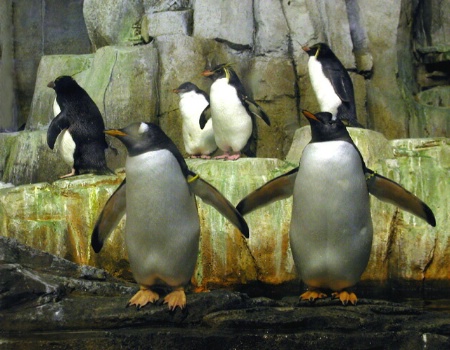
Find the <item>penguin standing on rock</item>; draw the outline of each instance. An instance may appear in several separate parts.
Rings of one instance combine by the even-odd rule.
[[[105,240],[125,211],[126,215],[125,238],[131,270],[135,279],[140,284],[140,289],[128,304],[140,308],[159,299],[159,295],[152,289],[156,286],[169,286],[173,291],[163,298],[171,311],[178,307],[183,309],[186,304],[184,286],[188,284],[193,274],[198,255],[200,227],[195,197],[196,194],[206,203],[216,208],[241,231],[244,236],[248,237],[248,225],[232,204],[212,186],[188,169],[183,157],[169,137],[156,124],[146,123],[134,123],[123,129],[104,131],[108,134],[116,137],[126,146],[128,153],[126,164],[126,182],[121,185],[107,202],[95,226],[90,242],[95,252],[99,252]]]
[[[240,158],[241,151],[249,157],[256,157],[257,126],[255,116],[259,116],[266,124],[270,126],[270,121],[267,115],[256,102],[249,98],[246,93],[242,84],[234,70],[227,64],[220,64],[212,69],[203,71],[202,75],[213,79],[210,91],[211,117],[213,126],[216,144],[225,153],[214,158],[234,160]],[[206,122],[204,114],[200,119],[200,125],[202,129]],[[252,111],[250,105],[257,110]]]
[[[53,106],[55,117],[50,124],[47,133],[47,143],[50,149],[56,148],[62,157],[64,161],[72,167],[72,172],[66,175],[61,176],[61,178],[87,173],[104,174],[113,173],[106,165],[105,151],[108,145],[105,139],[104,130],[104,123],[100,112],[97,106],[84,89],[80,87],[76,81],[71,76],[61,76],[48,84],[48,87],[53,88],[57,94]]]
[[[185,82],[172,91],[180,96],[179,106],[182,118],[182,127],[183,139],[186,152],[193,158],[202,158],[206,159],[210,158],[210,154],[214,152],[217,148],[214,137],[214,132],[212,126],[212,120],[207,120],[205,127],[201,130],[199,123],[200,116],[209,108],[209,97],[206,92],[200,89],[194,84],[190,82]]]
[[[349,126],[358,127],[362,127],[357,120],[353,83],[347,71],[340,61],[329,47],[329,46],[323,43],[319,43],[310,47],[306,46],[301,48],[309,55],[308,68],[310,78],[315,94],[320,106],[320,110],[324,112],[330,112],[334,119],[340,119],[348,123]]]
[[[326,297],[325,291],[329,290],[345,305],[349,302],[356,305],[357,297],[350,289],[358,282],[368,263],[371,250],[373,231],[370,208],[369,193],[381,200],[389,202],[425,220],[432,226],[436,225],[434,214],[426,204],[398,184],[374,172],[366,167],[361,155],[341,120],[333,120],[330,113],[322,112],[315,115],[306,111],[302,112],[311,124],[312,139],[303,151],[298,168],[270,181],[244,198],[237,206],[238,211],[244,215],[264,205],[293,195],[293,204],[290,231],[290,244],[294,260],[298,273],[309,289],[299,297],[303,300],[314,300]]]

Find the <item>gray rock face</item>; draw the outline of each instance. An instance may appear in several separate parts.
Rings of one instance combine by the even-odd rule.
[[[167,347],[190,349],[208,348],[223,349],[237,348],[242,349],[289,349],[293,348],[312,349],[322,348],[333,349],[351,348],[358,344],[368,344],[363,348],[444,349],[450,345],[449,313],[424,311],[414,307],[383,301],[360,299],[358,306],[342,307],[337,300],[323,300],[315,304],[303,303],[299,304],[296,297],[288,297],[278,300],[262,297],[250,297],[246,294],[232,291],[217,290],[207,293],[187,294],[187,309],[169,312],[166,305],[149,305],[140,310],[124,307],[131,295],[138,289],[134,286],[113,278],[101,270],[86,266],[80,266],[54,256],[31,249],[7,238],[0,237],[0,269],[2,276],[0,283],[0,335],[2,347],[18,349],[39,348],[98,348],[100,343],[102,349],[139,348],[167,349]]]

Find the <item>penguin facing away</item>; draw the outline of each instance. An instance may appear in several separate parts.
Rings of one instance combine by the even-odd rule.
[[[200,128],[199,121],[201,116],[209,107],[209,97],[207,93],[200,89],[194,84],[190,82],[185,82],[172,91],[180,96],[179,106],[182,119],[182,129],[184,145],[186,152],[193,158],[201,158],[208,159],[217,148],[215,141],[211,118],[208,120],[204,128]]]
[[[213,78],[213,82],[210,88],[210,96],[211,116],[214,132],[216,144],[224,153],[214,158],[234,160],[240,158],[241,152],[250,157],[256,157],[257,127],[255,116],[259,116],[266,124],[270,126],[270,121],[267,115],[257,103],[248,97],[243,86],[236,73],[229,64],[220,64],[212,69],[203,71],[202,76]],[[199,122],[202,128],[206,124],[206,120],[203,114]]]
[[[91,244],[95,252],[99,252],[108,236],[126,211],[125,239],[131,270],[135,279],[140,286],[140,290],[130,300],[128,305],[135,305],[139,308],[158,300],[159,296],[152,288],[159,285],[168,286],[174,290],[163,299],[171,311],[177,307],[184,308],[186,304],[184,286],[188,284],[194,271],[199,249],[200,226],[196,203],[195,194],[214,207],[237,227],[246,238],[249,234],[248,227],[245,221],[232,204],[216,189],[193,172],[189,170],[181,154],[172,141],[159,127],[151,123],[134,123],[122,129],[108,130],[104,132],[116,137],[126,146],[128,153],[126,164],[126,179],[107,202],[94,228],[91,239]]]
[[[308,70],[312,86],[320,106],[321,111],[329,112],[333,115],[333,119],[338,118],[354,127],[362,127],[357,120],[356,108],[354,94],[353,83],[346,69],[327,44],[323,43],[319,43],[310,47],[306,46],[301,48],[309,55],[308,66]]]
[[[367,168],[360,153],[340,119],[333,120],[331,113],[323,112],[314,115],[306,110],[302,112],[311,124],[312,139],[305,148],[301,157],[299,167],[270,181],[245,197],[237,206],[238,211],[243,215],[270,203],[293,195],[293,204],[290,231],[290,243],[295,264],[300,277],[308,287],[307,291],[300,296],[301,300],[313,300],[326,297],[325,290],[333,290],[332,296],[340,299],[345,306],[348,302],[356,305],[357,297],[350,289],[358,282],[367,265],[370,256],[373,232],[370,208],[369,193],[381,200],[389,202],[423,219],[433,226],[437,225],[432,210],[417,197],[396,183],[378,174]]]
[[[76,81],[70,76],[60,76],[48,84],[48,87],[53,88],[56,93],[56,98],[53,105],[53,110],[55,117],[50,124],[47,133],[47,143],[51,150],[56,148],[65,162],[72,167],[72,172],[66,175],[61,176],[61,178],[87,173],[104,174],[114,173],[107,166],[106,162],[105,151],[108,145],[105,139],[104,130],[104,123],[100,112],[97,106],[84,89],[80,87]]]

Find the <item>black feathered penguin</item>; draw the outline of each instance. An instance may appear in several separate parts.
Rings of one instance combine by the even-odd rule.
[[[313,300],[326,297],[325,290],[332,289],[334,296],[340,299],[343,304],[351,303],[356,305],[357,297],[350,289],[358,282],[367,265],[370,256],[373,233],[369,193],[379,199],[393,204],[421,218],[434,227],[436,222],[433,212],[424,202],[395,182],[380,175],[367,168],[361,155],[341,120],[332,120],[330,112],[313,113],[302,111],[310,123],[312,139],[302,152],[299,167],[270,181],[244,198],[237,206],[238,211],[243,215],[272,202],[293,196],[292,214],[289,236],[293,259],[300,277],[308,287],[308,291],[301,295],[302,300]]]
[[[164,285],[170,287],[174,290],[163,299],[170,309],[185,308],[186,302],[184,288],[189,282],[194,271],[198,255],[200,231],[200,224],[195,196],[199,196],[204,202],[214,207],[240,230],[246,238],[249,234],[247,223],[228,200],[220,192],[189,169],[181,154],[173,142],[157,125],[150,123],[134,123],[122,129],[107,130],[106,133],[117,138],[127,147],[128,155],[126,162],[126,179],[107,202],[93,230],[91,242],[93,248],[97,253],[101,250],[104,242],[126,211],[125,239],[131,270],[135,279],[140,285],[140,291],[130,300],[129,304],[140,308],[159,299],[159,295],[153,290],[153,286]]]
[[[48,84],[48,87],[55,89],[56,97],[53,108],[55,117],[50,124],[47,133],[47,144],[52,149],[55,147],[61,155],[64,161],[72,167],[72,172],[60,177],[65,177],[88,173],[102,174],[113,173],[106,165],[105,150],[108,145],[105,139],[104,128],[104,123],[100,112],[97,106],[84,89],[80,87],[76,81],[70,76],[60,76]]]
[[[215,158],[221,158],[234,160],[240,157],[241,151],[249,157],[256,157],[257,126],[255,116],[261,117],[266,124],[270,126],[269,118],[257,103],[248,97],[242,84],[234,70],[227,64],[220,64],[212,69],[203,71],[202,75],[213,78],[213,83],[210,89],[210,100],[211,116],[216,144],[225,153]],[[207,121],[201,118],[200,123],[201,128]],[[250,105],[257,110],[251,111]]]
[[[353,83],[346,69],[330,48],[329,46],[323,43],[319,43],[310,47],[306,46],[302,49],[309,55],[308,66],[309,76],[317,99],[319,103],[321,111],[331,113],[334,119],[339,119],[350,126],[359,127],[363,126],[357,122],[356,108],[354,94]]]

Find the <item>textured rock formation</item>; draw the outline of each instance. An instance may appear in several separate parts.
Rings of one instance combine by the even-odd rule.
[[[321,300],[315,304],[299,303],[297,297],[288,297],[278,300],[262,297],[250,297],[246,294],[231,291],[217,290],[207,293],[187,294],[187,309],[168,312],[166,304],[149,305],[138,311],[124,306],[137,287],[114,279],[104,271],[87,266],[80,266],[63,259],[33,249],[6,238],[0,237],[0,340],[1,347],[6,349],[53,348],[69,349],[90,348],[114,349],[121,348],[142,348],[163,349],[169,348],[200,349],[206,348],[223,349],[237,348],[242,349],[287,349],[294,348],[311,349],[324,348],[331,349],[354,348],[446,349],[450,344],[450,315],[445,312],[425,311],[417,307],[384,301],[360,299],[357,307],[344,307],[336,300]]]
[[[448,199],[444,194],[448,193],[449,147],[445,139],[387,140],[379,133],[368,130],[351,128],[350,132],[370,168],[398,182],[424,200],[435,212],[438,227],[433,228],[423,221],[391,205],[372,198],[372,214],[375,232],[371,258],[361,283],[362,288],[374,286],[382,293],[394,286],[398,289],[424,288],[436,291],[450,284],[449,266],[450,262]],[[94,254],[89,245],[90,233],[103,204],[125,175],[119,172],[119,176],[81,176],[49,183],[39,183],[0,190],[0,221],[3,235],[16,238],[24,243],[79,263],[101,267],[117,276],[131,278],[122,235],[124,219],[99,254]],[[249,240],[244,240],[236,229],[215,210],[198,199],[198,206],[202,230],[198,263],[192,281],[194,285],[206,288],[213,286],[261,284],[268,285],[290,284],[298,291],[298,281],[289,246],[289,228],[291,209],[291,199],[280,201],[252,213],[246,217],[251,232]],[[310,139],[309,126],[298,130],[286,162],[276,159],[242,159],[236,162],[188,160],[189,166],[217,188],[234,204],[250,192],[267,181],[293,168],[298,162],[302,149]]]

